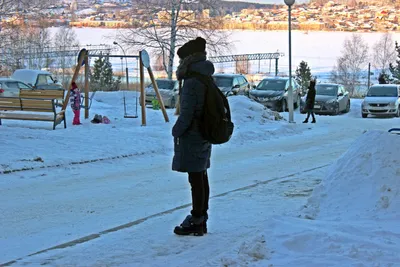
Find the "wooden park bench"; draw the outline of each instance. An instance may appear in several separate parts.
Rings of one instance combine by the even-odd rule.
[[[53,131],[56,126],[62,122],[64,122],[64,128],[66,128],[65,111],[66,110],[56,111],[58,101],[63,100],[64,90],[20,90],[20,97],[0,97],[0,126],[2,119],[20,120],[43,121],[53,121]]]
[[[56,106],[62,106],[64,100],[65,90],[63,89],[46,89],[48,90],[41,89],[37,89],[33,90],[29,89],[22,89],[21,88],[19,97],[22,98],[30,98],[51,99],[55,99],[56,101]]]

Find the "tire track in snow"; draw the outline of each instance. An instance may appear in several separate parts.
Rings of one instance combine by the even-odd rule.
[[[76,165],[80,165],[92,163],[122,159],[129,158],[136,156],[149,155],[155,153],[155,151],[150,151],[150,153],[140,152],[129,154],[120,155],[111,157],[93,159],[89,160],[85,160],[73,162],[63,163],[50,165],[31,167],[26,167],[17,169],[13,169],[0,171],[0,174],[8,174],[26,171],[54,168],[64,167]]]
[[[89,242],[102,236],[108,234],[126,229],[143,223],[154,218],[160,217],[191,206],[191,203],[179,206],[178,206],[171,209],[150,215],[125,224],[120,225],[97,233],[88,235],[74,240],[32,253],[26,256],[1,264],[0,263],[0,267],[10,266],[20,261],[30,257],[48,252],[59,249],[62,249],[75,246],[84,243]],[[253,184],[238,188],[227,191],[210,197],[210,199],[223,197],[233,193],[248,190],[254,188],[258,186],[263,185],[277,181],[284,180],[290,180],[298,175],[310,172],[327,167],[331,164],[325,164],[312,168],[308,169],[282,176],[269,179],[263,181],[259,181]]]

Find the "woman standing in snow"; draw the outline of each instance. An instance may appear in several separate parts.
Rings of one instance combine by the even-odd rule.
[[[209,185],[207,173],[207,169],[210,167],[211,143],[204,139],[201,133],[201,126],[200,122],[203,115],[203,111],[205,99],[206,87],[198,78],[191,75],[192,74],[207,76],[211,77],[214,72],[214,66],[210,61],[206,60],[206,41],[199,37],[184,44],[177,52],[180,59],[180,63],[177,70],[177,78],[181,84],[184,79],[184,84],[180,91],[179,104],[177,108],[179,116],[173,128],[172,133],[174,140],[174,155],[172,169],[175,171],[188,173],[188,179],[191,186],[192,202],[192,208],[191,212],[181,224],[174,229],[174,233],[180,235],[192,235],[200,236],[207,232],[207,228],[209,193]]]
[[[71,85],[70,100],[70,104],[73,111],[74,112],[73,125],[80,125],[80,118],[81,98],[81,93],[75,82],[72,82]]]
[[[307,111],[307,116],[303,123],[308,123],[308,120],[311,114],[312,117],[312,122],[310,123],[316,123],[315,117],[313,109],[314,109],[314,105],[316,93],[315,85],[316,85],[316,79],[312,80],[311,79],[309,89],[307,93],[305,110]]]

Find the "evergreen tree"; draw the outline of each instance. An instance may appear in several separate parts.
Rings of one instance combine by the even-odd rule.
[[[300,85],[302,92],[304,92],[307,90],[309,82],[310,82],[312,78],[311,71],[308,65],[305,61],[301,61],[301,62],[296,70],[295,74],[295,78],[296,82]]]
[[[400,47],[396,41],[395,46],[395,48],[397,53],[397,57],[396,62],[395,64],[390,63],[389,68],[394,83],[399,84],[400,82]]]
[[[93,68],[93,72],[91,76],[91,79],[93,91],[101,90],[106,91],[114,91],[119,89],[119,85],[121,82],[119,77],[117,80],[113,78],[113,74],[112,65],[107,57],[101,57],[97,59],[96,58],[95,63]]]
[[[388,74],[384,71],[382,71],[379,75],[378,80],[379,84],[384,84],[391,83],[393,81]]]

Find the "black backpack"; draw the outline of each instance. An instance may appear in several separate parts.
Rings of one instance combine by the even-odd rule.
[[[201,120],[201,132],[204,138],[208,141],[213,144],[221,144],[225,143],[229,141],[233,133],[234,125],[231,120],[231,116],[230,109],[228,101],[226,97],[220,90],[216,85],[212,77],[199,74],[192,72],[190,76],[195,77],[205,85],[206,89],[204,104],[204,109],[203,116]]]

